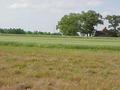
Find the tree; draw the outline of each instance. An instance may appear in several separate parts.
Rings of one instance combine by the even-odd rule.
[[[109,15],[105,18],[108,20],[109,24],[109,28],[111,28],[115,31],[119,30],[120,26],[120,16],[118,15],[119,16],[115,15]]]
[[[91,35],[94,29],[94,27],[98,25],[99,24],[103,24],[102,15],[100,15],[100,14],[95,12],[95,11],[90,10],[86,12],[82,12],[82,16],[81,20],[83,24],[82,25],[83,31],[81,32],[88,34],[90,34]]]
[[[102,17],[100,14],[95,12],[95,11],[90,10],[86,12],[82,12],[82,14],[79,13],[75,14],[77,13],[72,13],[68,15],[66,15],[61,19],[62,20],[58,22],[57,29],[59,29],[59,31],[65,35],[78,35],[77,32],[86,33],[84,34],[89,34],[91,35],[94,29],[94,27],[98,25],[99,24],[103,24]]]
[[[109,15],[106,17],[106,21],[107,19],[109,23],[109,26],[108,26],[110,30],[108,31],[112,31],[113,35],[117,37],[118,36],[120,36],[120,32],[119,34],[120,28],[120,16],[118,15]]]
[[[58,22],[57,29],[64,35],[79,35],[76,33],[80,31],[80,21],[79,23],[81,15],[80,14],[72,13],[68,14],[70,15],[64,15],[66,16],[62,17],[61,21]]]
[[[18,29],[14,28],[5,29],[7,28],[4,29],[0,28],[0,33],[11,34],[25,34],[26,33],[23,29],[19,28]]]

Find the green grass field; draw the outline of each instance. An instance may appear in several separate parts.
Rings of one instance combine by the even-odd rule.
[[[120,38],[100,38],[102,37],[96,38],[87,38],[75,37],[41,36],[34,36],[26,35],[28,36],[20,35],[1,35],[0,38],[0,90],[120,90]]]
[[[58,36],[60,37],[54,36],[32,36],[18,35],[20,36],[15,35],[9,36],[10,35],[6,36],[0,36],[0,45],[5,45],[20,46],[29,46],[33,47],[32,46],[47,48],[61,48],[76,49],[101,49],[106,50],[104,49],[111,50],[120,50],[120,38],[89,38],[73,37],[62,37]]]

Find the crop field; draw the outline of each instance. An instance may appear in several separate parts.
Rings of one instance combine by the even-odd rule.
[[[94,37],[88,38],[74,37],[70,37],[62,36],[64,37],[56,36],[46,36],[14,35],[1,35],[0,38],[0,90],[120,90],[120,38],[100,37],[96,38]]]
[[[50,48],[60,48],[75,49],[96,49],[111,50],[120,50],[120,38],[109,38],[111,37],[105,38],[101,37],[97,38],[89,38],[73,37],[67,37],[63,36],[65,37],[55,36],[33,36],[27,35],[29,36],[21,35],[6,35],[8,36],[2,35],[4,36],[0,36],[0,45],[21,46],[37,47]]]

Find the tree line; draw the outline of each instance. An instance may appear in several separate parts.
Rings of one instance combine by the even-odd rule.
[[[87,35],[89,34],[90,36],[92,35],[94,30],[95,30],[95,26],[100,25],[100,24],[104,25],[104,21],[107,20],[108,22],[108,26],[106,26],[110,32],[113,32],[113,34],[117,34],[113,36],[117,36],[118,32],[119,34],[120,28],[120,16],[118,15],[108,15],[105,17],[104,17],[99,13],[96,12],[92,10],[90,10],[86,12],[82,11],[81,13],[71,13],[68,15],[64,15],[58,23],[56,27],[56,29],[62,33],[63,35],[67,35],[74,36],[78,35],[78,31],[80,33],[88,34]]]
[[[62,35],[59,33],[53,33],[49,32],[35,31],[25,31],[24,29],[18,28],[0,28],[0,33],[3,34],[28,34],[41,35]]]
[[[0,29],[0,33],[9,34],[25,34],[26,33],[23,29],[19,28],[15,29],[17,28],[8,28],[10,29],[4,28],[5,29],[1,28]]]

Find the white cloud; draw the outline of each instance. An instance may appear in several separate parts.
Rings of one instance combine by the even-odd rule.
[[[118,13],[119,9],[118,10],[116,9],[110,9],[108,10],[107,10],[103,12],[102,13],[103,16],[112,15],[120,15],[119,11]]]
[[[46,9],[52,9],[50,8],[54,9],[52,8],[59,9],[69,9],[73,8],[88,7],[92,7],[102,4],[103,0],[88,0],[90,1],[86,0],[43,0],[45,1],[38,0],[40,1],[36,0],[16,0],[14,3],[9,6],[9,7],[13,9],[20,8],[31,8]]]
[[[90,1],[84,0],[87,6],[97,6],[102,4],[103,2],[103,0],[88,0]]]
[[[29,5],[26,3],[21,3],[23,4],[19,3],[15,3],[11,5],[10,4],[10,8],[14,8],[12,9],[19,8],[27,8]]]

